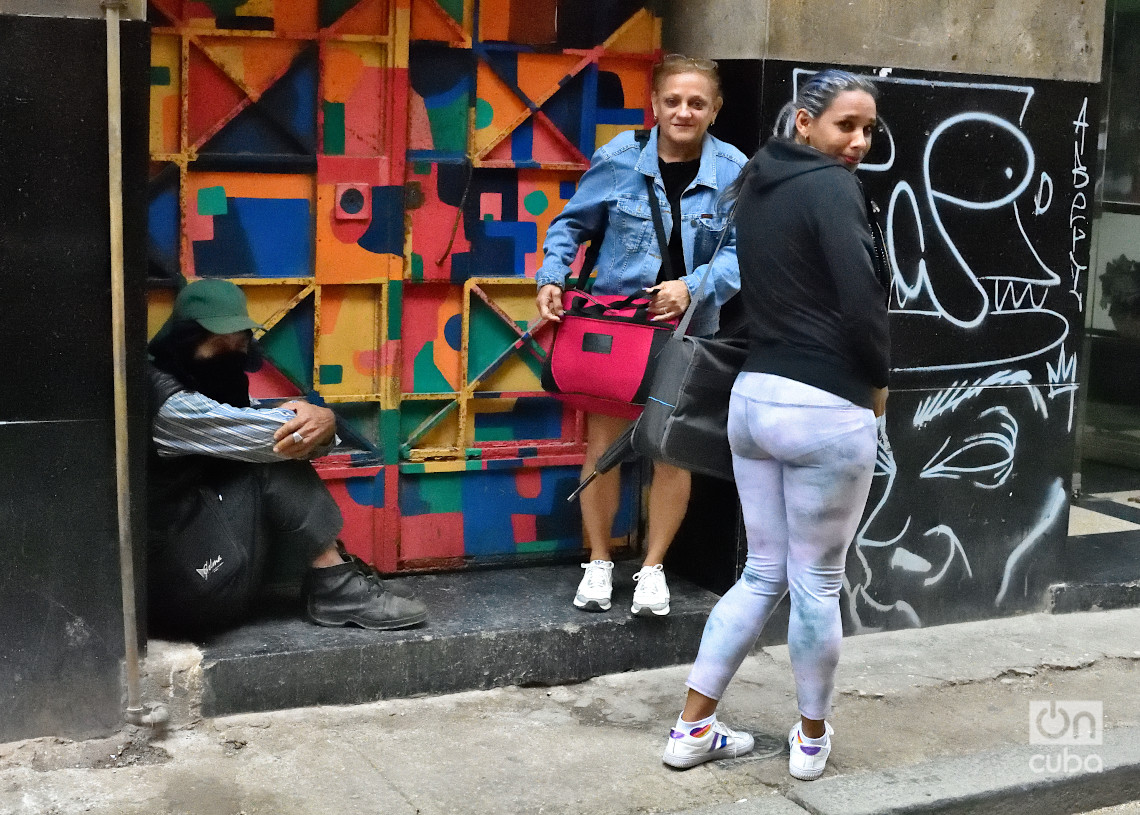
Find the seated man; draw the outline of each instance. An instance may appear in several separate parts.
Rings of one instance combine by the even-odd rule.
[[[336,539],[344,523],[338,507],[308,460],[328,452],[335,440],[335,416],[331,410],[301,401],[288,402],[276,409],[251,408],[247,375],[255,323],[249,318],[244,293],[229,281],[211,279],[192,282],[177,295],[171,317],[150,343],[151,447],[148,493],[148,584],[152,624],[160,630],[196,636],[237,624],[250,610],[263,581],[269,545],[297,546],[311,565],[304,584],[306,618],[318,625],[394,629],[418,625],[426,619],[425,606],[404,592],[386,588],[371,567],[343,552]]]

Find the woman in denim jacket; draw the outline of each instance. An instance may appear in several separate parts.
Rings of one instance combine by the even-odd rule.
[[[537,307],[542,317],[558,322],[564,285],[582,243],[601,237],[594,294],[630,295],[642,289],[652,294],[651,312],[657,320],[679,319],[691,302],[727,222],[717,203],[719,195],[737,176],[748,159],[738,149],[706,133],[721,107],[720,81],[715,62],[671,54],[654,68],[652,103],[656,123],[643,147],[629,130],[597,150],[573,197],[546,232],[543,264],[537,274]],[[638,575],[631,613],[663,615],[669,612],[669,594],[662,568],[664,556],[686,512],[690,488],[690,473],[656,461],[650,494],[646,557]],[[598,479],[580,495],[584,538],[591,557],[574,599],[575,607],[590,611],[609,610],[612,590],[611,529],[620,498],[620,474],[616,468]],[[711,335],[718,329],[719,308],[740,288],[734,237],[731,233],[709,271],[692,324],[692,334]],[[624,419],[590,412],[586,417],[588,437],[583,476],[592,472],[599,456],[621,435],[629,423]],[[643,176],[653,177],[676,279],[666,279]]]

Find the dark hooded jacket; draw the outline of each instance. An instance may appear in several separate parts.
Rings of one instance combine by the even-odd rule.
[[[749,325],[750,352],[743,370],[774,374],[808,384],[870,409],[874,389],[888,386],[889,340],[887,301],[889,275],[884,264],[874,262],[876,251],[861,182],[840,163],[815,149],[784,138],[773,138],[753,157],[736,211],[737,239],[742,298]]]

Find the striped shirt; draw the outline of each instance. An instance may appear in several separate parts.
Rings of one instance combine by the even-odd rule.
[[[193,455],[202,455],[248,462],[261,463],[285,461],[290,458],[274,452],[274,433],[285,423],[295,418],[295,412],[282,408],[263,409],[236,407],[218,402],[197,392],[181,391],[169,397],[162,405],[152,423],[152,436],[158,455],[165,458]],[[331,443],[314,449],[311,458],[327,454],[337,442],[335,435]]]

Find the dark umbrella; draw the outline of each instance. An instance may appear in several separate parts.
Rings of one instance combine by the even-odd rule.
[[[598,459],[592,473],[583,480],[567,499],[568,503],[575,500],[584,489],[598,476],[606,473],[614,467],[622,463],[634,460],[638,455],[634,452],[632,437],[637,422],[633,422],[628,429],[611,444]]]

